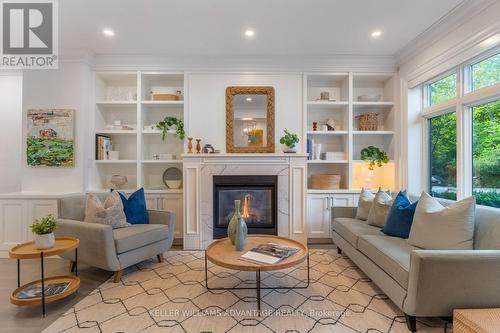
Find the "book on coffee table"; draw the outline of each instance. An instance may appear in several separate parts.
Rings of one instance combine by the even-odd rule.
[[[264,244],[261,244],[242,255],[239,259],[243,260],[261,264],[275,264],[296,253],[300,249],[293,247],[289,247],[274,243],[268,243]]]
[[[32,284],[23,289],[16,294],[17,299],[25,299],[41,297],[42,295],[42,291],[41,284]],[[52,296],[60,293],[66,290],[70,282],[63,282],[61,283],[51,283],[45,286],[44,291],[46,297]]]

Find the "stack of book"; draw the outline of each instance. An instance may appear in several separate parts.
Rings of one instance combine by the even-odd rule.
[[[260,264],[275,264],[281,261],[298,252],[298,249],[294,247],[290,247],[273,243],[268,243],[266,244],[261,244],[241,256],[240,259],[243,260]]]
[[[42,295],[42,289],[40,284],[32,284],[23,289],[16,294],[16,298],[21,299],[27,299],[41,297]],[[60,283],[52,283],[45,286],[44,291],[45,297],[53,296],[62,292],[66,290],[69,285],[69,282],[64,282]]]
[[[112,149],[112,141],[109,136],[98,134],[96,136],[95,159],[98,160],[108,160],[109,158],[109,153]]]

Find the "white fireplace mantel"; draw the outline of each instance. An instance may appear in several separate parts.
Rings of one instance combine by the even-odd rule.
[[[205,249],[213,240],[213,175],[278,175],[278,235],[296,240],[305,244],[307,240],[305,217],[306,212],[307,162],[305,154],[183,154],[184,189],[184,249]]]

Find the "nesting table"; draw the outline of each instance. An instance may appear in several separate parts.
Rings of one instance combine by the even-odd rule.
[[[243,251],[237,251],[228,238],[218,240],[209,245],[205,251],[205,285],[208,290],[256,290],[257,302],[257,307],[260,314],[261,302],[261,289],[303,289],[308,288],[310,280],[309,261],[308,247],[299,242],[283,237],[268,235],[248,235],[245,247]],[[208,261],[218,266],[239,271],[256,271],[256,287],[219,287],[213,288],[208,286]],[[261,271],[275,271],[295,266],[307,260],[307,280],[303,286],[289,286],[261,287]],[[275,243],[280,245],[294,247],[299,249],[299,251],[287,258],[275,264],[262,264],[245,261],[240,259],[240,256],[258,245],[268,243]]]
[[[60,237],[55,239],[55,244],[52,248],[41,250],[36,249],[34,242],[25,243],[14,246],[9,252],[9,256],[17,260],[17,289],[12,292],[10,299],[11,303],[20,306],[42,305],[42,314],[45,318],[45,304],[51,302],[61,299],[70,295],[77,291],[80,285],[80,279],[78,276],[78,254],[77,250],[79,245],[79,239],[72,237]],[[57,276],[46,278],[44,270],[44,257],[52,256],[71,250],[75,250],[75,261],[74,265],[75,271],[75,275]],[[20,284],[20,259],[40,259],[40,264],[41,278],[35,281],[30,282],[22,286]],[[42,295],[40,297],[22,298],[17,297],[19,293],[32,285],[41,285],[41,291]],[[45,295],[45,286],[49,284],[54,284],[56,283],[69,283],[63,292],[48,296]]]

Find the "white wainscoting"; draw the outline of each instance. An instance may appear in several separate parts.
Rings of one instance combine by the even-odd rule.
[[[56,218],[58,215],[58,201],[55,199],[0,199],[0,258],[9,258],[9,249],[20,243],[31,241],[33,237],[29,227],[35,219],[51,214]]]

